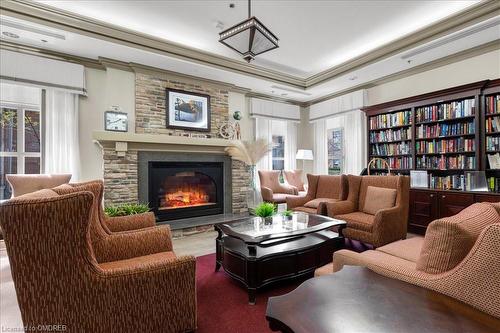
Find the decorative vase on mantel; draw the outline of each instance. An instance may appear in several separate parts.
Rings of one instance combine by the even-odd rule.
[[[249,211],[253,216],[255,209],[255,207],[259,205],[259,204],[263,202],[262,196],[260,190],[257,186],[256,173],[256,165],[250,165],[249,167],[250,177],[249,181],[250,181],[246,195],[246,199],[247,205]]]

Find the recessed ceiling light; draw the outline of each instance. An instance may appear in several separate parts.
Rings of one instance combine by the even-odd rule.
[[[41,42],[46,43],[48,42],[48,40],[42,39],[41,38]]]
[[[8,31],[5,31],[1,33],[3,34],[3,35],[8,37],[18,39],[19,37],[20,36],[16,34]]]
[[[235,4],[234,3],[230,3],[229,6],[229,8],[235,8]]]
[[[353,81],[359,78],[356,76],[352,76],[348,78],[350,79],[349,80]]]

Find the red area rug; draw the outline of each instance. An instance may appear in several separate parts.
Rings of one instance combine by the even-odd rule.
[[[222,268],[217,272],[215,272],[215,254],[211,254],[196,258],[196,281],[197,285],[198,327],[197,333],[221,333],[225,332],[240,333],[258,333],[273,332],[269,329],[265,314],[268,298],[272,296],[282,295],[296,288],[303,281],[294,281],[277,285],[258,292],[257,295],[256,305],[249,305],[247,292],[241,285],[227,275]]]

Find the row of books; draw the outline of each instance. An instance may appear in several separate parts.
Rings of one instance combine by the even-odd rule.
[[[489,151],[496,151],[500,150],[500,137],[495,137],[487,136],[486,139],[486,150]]]
[[[416,169],[438,169],[442,170],[451,169],[476,169],[476,160],[475,156],[457,155],[459,156],[427,156],[417,157],[416,162]]]
[[[370,129],[382,129],[391,127],[407,125],[411,124],[411,111],[402,111],[400,112],[392,113],[388,114],[384,114],[370,117]]]
[[[464,175],[439,176],[429,175],[429,188],[435,189],[448,190],[461,190],[465,191],[466,187],[466,180]]]
[[[411,144],[407,142],[401,142],[403,143],[381,144],[377,144],[371,145],[371,154],[375,156],[378,155],[394,155],[411,154]]]
[[[441,139],[429,141],[420,141],[416,142],[416,153],[419,154],[448,153],[455,152],[471,152],[475,151],[475,140],[473,139],[455,138],[457,139]]]
[[[471,116],[475,114],[475,99],[466,99],[464,100],[458,101],[433,105],[424,107],[417,108],[416,117],[416,121],[419,122],[435,121],[442,120],[459,118],[464,117]]]
[[[485,96],[485,104],[486,113],[489,114],[495,114],[499,113],[500,115],[500,95],[493,95],[489,96]]]
[[[499,113],[499,117],[495,117],[487,118],[486,121],[486,133],[500,132],[500,115]]]
[[[470,122],[462,122],[451,124],[444,124],[423,125],[417,126],[416,133],[417,138],[432,138],[436,137],[456,135],[475,134],[475,120]]]
[[[394,130],[390,129],[376,132],[370,132],[370,143],[380,143],[393,141],[406,140],[410,140],[412,135],[411,128],[399,128],[401,129]]]
[[[487,180],[488,190],[492,192],[499,193],[500,193],[500,178],[496,177],[488,177]]]
[[[388,162],[391,169],[411,169],[412,167],[412,157],[410,156],[407,156],[403,157],[392,157],[386,158],[384,159]],[[383,161],[379,160],[377,160],[373,163],[372,164],[372,168],[377,169],[385,169],[386,165],[381,162]]]

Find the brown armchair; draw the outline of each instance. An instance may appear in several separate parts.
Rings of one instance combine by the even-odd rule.
[[[289,185],[296,187],[298,191],[298,195],[303,195],[304,197],[307,193],[307,186],[304,184],[303,179],[303,170],[297,169],[299,170],[283,170],[283,174],[286,181]]]
[[[60,195],[87,191],[92,193],[94,201],[92,210],[93,216],[90,226],[90,237],[96,259],[99,263],[104,262],[127,259],[156,253],[164,251],[172,251],[172,247],[170,227],[166,225],[151,227],[128,231],[118,232],[112,232],[103,221],[105,220],[104,213],[102,207],[103,184],[102,181],[92,181],[75,185],[61,185],[51,190]],[[143,241],[144,237],[148,238],[148,242]]]
[[[297,195],[298,193],[297,188],[279,182],[280,171],[276,170],[268,171],[264,171],[260,170],[258,171],[260,182],[261,192],[264,202],[281,203],[285,203],[287,196],[292,195]]]
[[[89,227],[92,223],[94,198],[91,192],[81,192],[60,196],[49,189],[44,195],[34,196],[27,195],[0,205],[0,223],[5,232],[5,240],[15,287],[24,325],[31,327],[54,324],[65,325],[66,332],[183,332],[196,330],[195,258],[191,257],[179,257],[164,247],[160,253],[137,257],[136,244],[128,243],[120,248],[127,260],[98,262],[89,239]],[[143,234],[142,243],[150,243],[150,238]]]
[[[287,209],[322,215],[326,215],[326,203],[331,203],[346,199],[348,190],[347,185],[347,177],[344,175],[335,176],[331,175],[315,175],[307,174],[308,182],[308,190],[305,196],[287,198]]]
[[[406,238],[409,203],[409,177],[405,176],[360,176],[348,175],[349,193],[347,200],[326,204],[328,216],[347,221],[347,225],[343,232],[345,237],[361,241],[377,247],[402,239]]]

